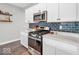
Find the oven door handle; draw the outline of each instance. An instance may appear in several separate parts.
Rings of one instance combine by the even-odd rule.
[[[32,39],[37,39],[31,36],[27,36]]]
[[[30,38],[41,42],[41,39],[32,37],[31,36],[27,36]]]

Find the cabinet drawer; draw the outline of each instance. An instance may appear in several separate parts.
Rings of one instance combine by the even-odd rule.
[[[55,55],[55,47],[49,45],[44,43],[43,46],[43,55]]]

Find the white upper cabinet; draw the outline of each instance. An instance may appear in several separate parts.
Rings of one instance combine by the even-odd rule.
[[[75,21],[76,19],[76,3],[59,3],[59,10],[58,8],[59,12],[59,15],[60,21]]]
[[[76,14],[77,12],[77,20],[75,21],[79,21],[79,3],[77,3],[77,8],[76,8],[77,10]]]
[[[27,20],[31,23],[35,22],[33,20],[33,14],[38,12],[41,11],[39,12],[47,10],[47,22],[58,22],[61,21],[59,22],[66,21],[74,21],[78,20],[79,22],[79,10],[78,12],[79,8],[78,9],[79,5],[78,3],[78,8],[76,3],[41,3],[39,4],[38,4],[27,9],[26,10],[26,20]],[[76,18],[77,18],[77,19],[76,20]]]
[[[35,8],[32,7],[30,8],[29,8],[25,10],[25,16],[26,14],[25,18],[26,16],[26,21],[30,22],[28,23],[33,23],[33,15],[34,11],[32,10]]]
[[[56,22],[58,17],[58,3],[47,3],[47,10],[48,14],[46,15],[48,15],[47,20],[49,22]]]
[[[37,13],[39,10],[39,4],[38,4],[34,6],[33,7],[33,13]]]
[[[39,4],[39,8],[42,12],[43,11],[47,10],[47,3],[41,3]]]
[[[35,9],[33,9],[34,13],[36,13],[40,11],[45,11],[46,9],[46,3],[42,3],[38,4],[32,7]]]

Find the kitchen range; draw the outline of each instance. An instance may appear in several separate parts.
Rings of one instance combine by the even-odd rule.
[[[35,54],[42,55],[43,54],[42,51],[43,51],[42,48],[43,44],[42,46],[43,42],[43,39],[42,35],[49,33],[49,30],[41,30],[37,31],[29,32],[28,41],[28,47],[29,45],[28,49],[31,54]]]

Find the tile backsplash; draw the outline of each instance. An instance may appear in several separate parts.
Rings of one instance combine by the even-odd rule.
[[[63,27],[62,28],[60,31],[72,32],[75,32],[75,22],[69,22],[67,23],[63,23],[59,24]]]
[[[37,23],[29,23],[29,28],[31,28],[39,24]]]
[[[75,22],[75,32],[77,33],[78,32],[79,34],[79,22]]]
[[[37,23],[31,23],[29,24],[29,28],[30,28],[37,25],[42,26],[47,26],[51,28],[51,30],[57,31],[68,32],[79,33],[79,22],[41,22]]]

